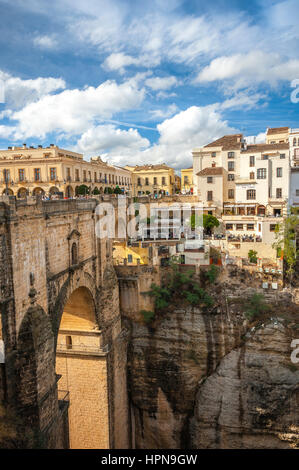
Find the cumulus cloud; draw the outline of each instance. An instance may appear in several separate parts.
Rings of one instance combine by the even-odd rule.
[[[108,152],[111,156],[120,152],[124,155],[128,155],[137,150],[140,150],[149,146],[151,142],[141,136],[136,129],[123,130],[115,127],[116,126],[109,124],[111,125],[101,125],[88,129],[81,137],[77,143],[76,148],[81,152],[89,156]]]
[[[192,163],[192,157],[191,152],[193,148],[201,146],[225,134],[229,134],[238,131],[228,125],[227,121],[224,121],[218,104],[214,105],[202,107],[192,106],[185,110],[178,113],[170,119],[167,119],[157,126],[160,136],[158,142],[144,150],[129,152],[124,155],[120,151],[118,155],[113,152],[112,157],[109,151],[109,157],[114,164],[123,165],[127,164],[129,155],[135,163],[140,164],[150,161],[152,163],[165,163],[178,169],[190,166]]]
[[[31,137],[45,137],[47,133],[55,132],[68,135],[73,134],[80,134],[86,131],[97,119],[110,118],[114,113],[136,108],[141,104],[145,93],[143,89],[139,89],[134,81],[125,82],[119,85],[114,81],[107,81],[96,87],[87,87],[82,90],[78,89],[66,90],[58,94],[44,96],[38,101],[27,105],[22,109],[14,113],[10,118],[18,122],[16,134],[16,139]]]
[[[148,78],[145,82],[145,84],[153,90],[155,91],[160,90],[166,90],[173,87],[174,86],[178,85],[178,81],[176,77],[172,76],[167,76],[169,77],[156,77]]]
[[[275,86],[279,80],[290,80],[299,76],[299,60],[295,59],[283,61],[277,52],[269,54],[259,50],[252,51],[248,54],[237,54],[230,56],[222,56],[212,60],[210,64],[202,69],[198,75],[196,81],[200,83],[227,80],[234,80],[234,84],[235,88],[239,88],[263,82],[267,82]]]
[[[7,73],[0,70],[0,81],[4,84],[5,104],[8,109],[18,109],[23,107],[27,104],[38,100],[44,96],[61,89],[65,89],[66,85],[64,80],[60,78],[52,78],[54,77],[45,78],[39,77],[35,79],[26,79],[24,80],[18,77],[14,77]]]

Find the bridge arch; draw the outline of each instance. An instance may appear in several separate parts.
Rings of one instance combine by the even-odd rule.
[[[69,284],[64,286],[62,312],[57,333],[56,362],[56,372],[58,379],[58,397],[68,397],[69,437],[70,448],[109,448],[109,417],[107,371],[107,353],[102,347],[101,331],[98,326],[95,293],[89,284],[89,278],[84,276],[84,285]]]

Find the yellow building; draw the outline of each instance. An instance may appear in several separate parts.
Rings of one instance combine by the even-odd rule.
[[[118,186],[126,192],[131,191],[132,187],[132,181],[131,172],[126,169],[110,165],[102,161],[100,157],[92,157],[90,161],[85,161],[82,154],[63,149],[53,144],[48,147],[27,147],[25,143],[22,147],[10,147],[6,150],[0,150],[0,194],[8,194],[22,197],[40,194],[45,195],[61,193],[66,197],[74,196],[79,186],[84,185],[88,188],[87,192],[103,193],[107,187],[114,188]]]
[[[191,168],[181,170],[181,191],[185,194],[191,192],[189,193],[193,193],[193,167],[189,167]]]
[[[171,195],[175,193],[175,174],[174,169],[170,167],[165,164],[159,164],[155,165],[131,166],[126,166],[125,169],[132,171],[132,186],[133,184],[132,192],[134,196],[145,194],[166,194]]]

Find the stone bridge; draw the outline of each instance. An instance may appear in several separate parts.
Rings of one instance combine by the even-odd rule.
[[[28,438],[28,447],[66,448],[127,448],[130,444],[126,374],[126,337],[121,325],[119,306],[118,284],[112,263],[112,240],[97,238],[95,234],[96,215],[95,210],[99,200],[78,200],[35,201],[31,203],[19,201],[0,202],[0,342],[5,353],[0,351],[0,400],[6,409],[13,409]]]

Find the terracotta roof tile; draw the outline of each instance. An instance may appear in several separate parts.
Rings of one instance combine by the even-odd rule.
[[[277,128],[268,128],[267,133],[267,135],[279,134],[288,132],[289,128],[290,127],[281,127]]]
[[[246,153],[263,152],[275,150],[288,150],[289,148],[289,143],[285,142],[286,143],[269,144],[261,143],[263,144],[258,144],[248,145],[246,150],[243,150],[242,153]]]
[[[233,150],[240,149],[241,147],[241,142],[243,135],[241,134],[234,134],[232,135],[226,135],[206,145],[204,148],[215,147],[222,147],[222,150]]]
[[[207,176],[218,175],[222,175],[224,170],[224,168],[222,167],[210,167],[206,168],[197,173],[197,176]]]

